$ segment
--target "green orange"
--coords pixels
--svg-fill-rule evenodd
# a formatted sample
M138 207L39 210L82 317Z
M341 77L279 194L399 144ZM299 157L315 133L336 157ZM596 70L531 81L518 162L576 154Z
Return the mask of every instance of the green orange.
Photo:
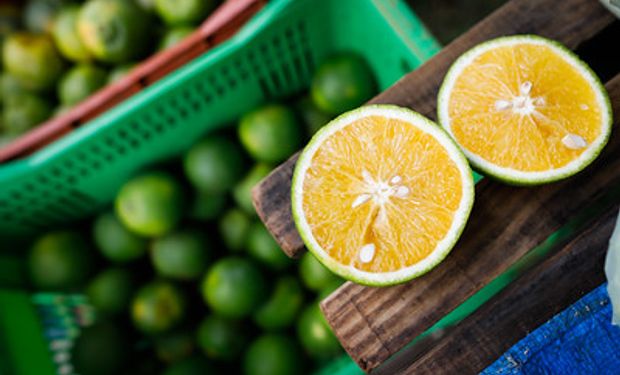
M58 86L58 96L62 105L71 106L76 104L82 101L102 87L107 83L108 76L106 71L92 64L79 64L67 71L61 79Z
M228 319L215 315L208 315L201 323L198 329L198 341L200 346L207 357L218 360L231 361L238 357L245 347L247 343L247 334L245 329L240 322Z
M205 270L211 254L211 247L206 236L199 232L194 230L183 230L167 234L154 240L151 247L151 260L155 270L162 276L182 280L190 280L195 279L201 276Z
M301 147L303 139L303 131L293 111L287 107L280 104L268 104L246 114L241 118L238 131L240 140L242 144L250 155L258 161L269 163L278 163L284 160L290 156Z
M202 285L203 297L211 309L222 316L230 318L241 318L251 315L259 306L263 302L266 292L266 283L263 275L258 267L249 260L237 257L229 257L221 259L209 270L204 279Z
M124 263L132 261L141 257L146 253L147 247L147 243L146 239L128 230L119 220L113 211L107 211L100 215L95 221L93 227L93 237L98 248L104 257L108 260L113 262Z
M185 156L184 161L184 170L189 180L197 190L204 192L216 193L226 191L232 188L243 175L244 167L244 161L242 152L236 144L221 136L211 136L192 146Z
M77 27L80 38L89 52L99 60L111 63L125 63L142 56L149 44L150 24L150 17L146 12L132 1L118 0L89 0L82 7L78 16Z
M303 359L296 343L287 336L276 334L267 334L256 339L251 345L245 355L243 363L244 375L296 375L304 372L304 366Z
M372 70L365 60L359 55L352 53L340 53L329 58L320 65L311 81L311 95L314 102L318 108L327 113L333 115L337 115L358 107L370 99L377 92L377 85Z
M43 235L36 240L30 251L28 259L28 267L31 281L36 288L46 290L68 290L81 287L88 277L93 263L93 252L84 238L79 232L69 231L55 231Z
M271 295L254 315L254 320L258 326L266 330L281 330L291 325L295 320L304 302L304 293L300 284L295 277L289 276L285 276L278 280Z
M249 229L246 246L250 255L264 265L272 269L281 271L288 267L292 264L292 260L288 257L285 254L272 236L265 227L262 222L256 221Z
M92 56L80 38L77 29L77 23L80 7L76 5L71 5L62 9L56 17L55 21L52 28L52 36L59 51L64 57L72 61L83 62L91 60Z
M129 270L121 268L110 268L101 272L92 279L86 287L86 293L90 303L96 308L98 312L106 314L117 314L122 312L128 307L132 297L133 289L133 283L132 276Z
M182 218L184 205L182 188L172 176L163 172L151 172L134 178L127 182L121 189L115 201L116 214L124 225L133 232L139 235L151 237L161 236L171 231Z
M342 352L341 346L338 340L333 333L319 308L318 303L310 304L302 313L297 324L297 329L298 337L304 349L313 357L320 359L332 358Z
M185 313L186 303L184 296L181 290L171 283L166 281L154 281L142 287L133 298L131 312L134 323L138 329L148 334L161 334L175 327L183 318Z

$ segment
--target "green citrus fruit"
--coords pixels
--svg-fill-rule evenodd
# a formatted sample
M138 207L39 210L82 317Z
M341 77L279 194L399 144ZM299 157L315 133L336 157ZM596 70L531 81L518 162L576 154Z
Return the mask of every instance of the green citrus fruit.
M24 8L22 13L24 26L30 31L36 33L51 33L57 16L61 9L72 2L71 0L29 0Z
M182 293L174 284L166 281L154 281L142 287L133 298L131 310L133 321L136 327L145 333L150 334L161 334L175 327L184 317L186 302Z
M48 102L42 98L33 94L24 93L12 95L4 99L4 110L2 114L2 122L7 133L13 135L19 135L31 129L40 124L49 118L52 112L52 108Z
M128 270L121 268L109 268L96 275L89 283L86 287L86 294L90 303L95 307L97 311L106 314L117 314L124 311L128 307L132 297L133 287L132 275Z
M312 79L311 86L311 92L312 98L318 108L327 113L333 115L337 115L360 106L370 99L378 91L373 73L364 59L356 54L348 53L341 53L328 59L320 65Z
M251 225L247 237L247 242L246 244L249 254L258 261L270 268L276 270L283 270L292 264L292 260L287 256L285 254L265 227L262 222L258 221Z
M93 264L93 253L86 241L78 232L64 231L49 232L36 240L30 251L28 262L29 273L32 282L35 287L46 290L66 290L81 287L88 277Z
M250 171L235 187L233 191L233 197L238 206L250 215L255 215L256 213L253 205L251 192L253 187L271 172L272 168L266 164L258 163Z
M218 1L214 0L155 0L155 9L162 19L168 24L172 25L195 24L204 20L212 9L217 5Z
M238 131L240 140L242 144L251 156L258 161L269 163L277 163L282 161L290 156L301 147L303 139L303 132L297 120L294 112L285 106L278 104L269 104L248 113L241 118Z
M84 329L74 344L71 355L72 361L77 373L84 375L105 375L116 374L120 372L128 358L129 346L126 338L121 327L107 321L102 321Z
M113 68L108 75L107 85L118 81L123 78L137 66L137 63L127 63L118 65Z
M186 280L193 280L203 275L210 257L211 249L206 237L197 231L185 230L184 231L172 232L154 240L151 249L151 260L155 269L159 275L175 279Z
M341 279L334 274L319 262L312 253L308 252L302 255L299 265L299 275L304 285L309 289L318 292L325 288L332 283L339 281Z
M123 224L132 231L140 235L155 237L163 235L171 231L181 219L183 211L183 195L181 187L173 177L163 172L152 172L134 178L125 184L121 189L115 201L116 213Z
M123 263L132 261L143 256L147 249L147 243L146 239L135 234L127 229L119 220L113 211L102 213L95 221L93 227L93 232L95 243L105 258L113 262Z
M227 195L224 193L209 193L197 191L194 196L193 204L191 206L189 216L194 219L202 221L206 221L213 220L219 217L226 205L227 201Z
M298 281L292 276L286 276L278 280L271 295L267 300L257 311L254 315L254 320L258 326L265 330L274 330L283 329L291 325L295 320L304 302L304 293L302 288Z
M443 128L448 131L475 168L494 178L514 185L536 185L556 181L576 174L592 163L607 143L611 133L613 116L608 94L598 77L577 55L555 41L533 35L518 35L499 38L478 45L457 59L445 77L438 96L438 118Z
M205 358L201 356L196 355L184 360L171 364L169 367L165 369L162 375L215 375L216 371L212 364Z
M78 17L77 28L82 41L91 54L101 61L112 63L124 63L141 57L149 45L150 30L150 18L148 14L132 1L120 0L89 0L83 5Z
M297 110L306 127L307 134L310 136L314 135L315 133L325 125L330 122L333 116L324 112L318 108L310 96L304 96L297 102L296 107Z
M3 45L3 61L6 71L13 75L27 90L44 91L51 89L56 84L62 73L64 64L52 41L48 36L21 32L13 34L6 38Z
M190 148L184 159L184 170L190 182L200 191L213 193L224 192L232 188L243 175L244 167L244 161L242 152L237 145L224 137L216 136L212 136L201 141Z
M84 62L92 60L92 56L80 38L77 29L77 23L80 7L77 5L71 5L62 9L57 16L53 25L52 32L52 36L59 51L64 57L72 61L79 62Z
M198 341L200 346L207 357L218 360L231 361L236 359L246 346L247 342L247 334L240 322L231 320L215 315L210 315L205 318L200 325L198 331Z
M60 98L61 104L70 106L78 103L85 99L106 84L107 80L107 71L90 64L81 64L75 66L65 73L59 83L58 90L58 97Z
M303 359L296 343L287 336L275 334L267 334L258 338L251 344L244 357L243 363L244 375L295 375L303 372Z
M234 252L242 250L246 244L250 226L251 224L250 220L244 212L238 209L229 209L221 218L218 225L221 238L228 249Z
M297 327L298 337L304 349L313 357L319 359L324 359L336 356L343 351L338 340L333 333L322 313L317 303L313 303L304 309L299 319Z
M250 261L246 259L234 257L222 258L209 270L204 279L202 285L203 296L207 304L211 307L213 311L222 316L230 318L240 318L248 316L254 312L264 300L266 289L266 283L260 269Z
M2 72L0 75L0 104L7 98L14 95L18 95L24 93L28 93L28 91L18 79L12 75L6 72Z
M194 333L187 330L177 330L166 334L156 337L154 341L155 351L160 360L167 363L174 363L189 357L193 353L195 346L195 337Z
M177 44L195 31L195 28L186 26L177 26L166 31L161 40L158 47L158 50L164 50L169 48Z

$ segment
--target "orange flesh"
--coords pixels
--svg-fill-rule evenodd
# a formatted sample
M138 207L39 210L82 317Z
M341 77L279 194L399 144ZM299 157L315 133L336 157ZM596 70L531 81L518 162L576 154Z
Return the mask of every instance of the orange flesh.
M430 255L449 230L463 195L460 171L443 146L432 136L404 121L375 116L360 119L336 132L324 141L314 155L304 178L302 205L305 217L318 244L336 261L364 271L377 273L395 271L412 265ZM400 197L392 195L382 205L371 199L354 207L357 198L371 190L370 184L363 177L366 171L374 183L381 180L391 187L404 186L408 191ZM365 264L360 259L360 249L367 244L375 244L374 258ZM396 176L401 177L398 183L388 183Z
M568 134L574 134L583 138L589 145L601 134L602 115L594 89L578 70L548 46L532 44L520 44L513 46L504 46L487 51L479 56L461 72L450 95L448 108L452 133L462 147L496 165L527 172L544 171L561 167L577 158L588 147L575 150L565 146L561 140ZM541 97L534 113L525 115L515 113L511 110L498 110L495 103L499 100L509 100L520 95L520 85L525 82L531 82L530 97L534 100Z

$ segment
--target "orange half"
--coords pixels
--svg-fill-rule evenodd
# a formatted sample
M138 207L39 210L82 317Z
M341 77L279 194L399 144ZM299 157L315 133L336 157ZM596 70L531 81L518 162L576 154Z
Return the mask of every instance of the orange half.
M473 200L473 186L472 175L466 160L456 145L438 126L422 116L409 110L392 106L367 106L347 113L333 121L318 133L300 156L295 172L292 189L293 213L297 227L309 250L332 271L350 280L369 285L389 285L411 279L431 269L447 255L459 236L470 212Z

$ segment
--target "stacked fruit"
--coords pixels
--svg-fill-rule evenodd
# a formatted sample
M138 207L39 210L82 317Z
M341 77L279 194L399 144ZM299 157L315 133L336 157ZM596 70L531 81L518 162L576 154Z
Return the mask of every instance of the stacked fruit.
M126 73L138 62L156 51L170 47L192 32L197 25L204 20L217 4L217 0L155 0L151 1L117 0L30 0L21 12L21 19L19 9L5 5L0 10L0 30L3 70L0 76L0 104L2 108L0 119L0 146L8 142L49 118L65 111L81 101L108 83L116 80Z
M232 373L244 372L249 375L284 375L306 373L316 364L340 354L342 350L319 309L318 302L343 282L327 270L311 254L306 254L298 264L286 257L256 215L251 200L251 188L271 171L273 166L289 157L315 132L337 114L359 106L376 92L376 84L372 73L364 60L354 54L344 53L331 57L320 66L312 79L310 93L286 103L268 103L241 117L235 131L229 130L209 135L189 149L178 163L174 161L138 175L121 188L112 208L95 219L90 238L83 236L79 229L49 233L35 241L28 264L35 289L83 290L99 313L99 323L85 330L76 345L73 355L80 374L152 373L179 374Z

